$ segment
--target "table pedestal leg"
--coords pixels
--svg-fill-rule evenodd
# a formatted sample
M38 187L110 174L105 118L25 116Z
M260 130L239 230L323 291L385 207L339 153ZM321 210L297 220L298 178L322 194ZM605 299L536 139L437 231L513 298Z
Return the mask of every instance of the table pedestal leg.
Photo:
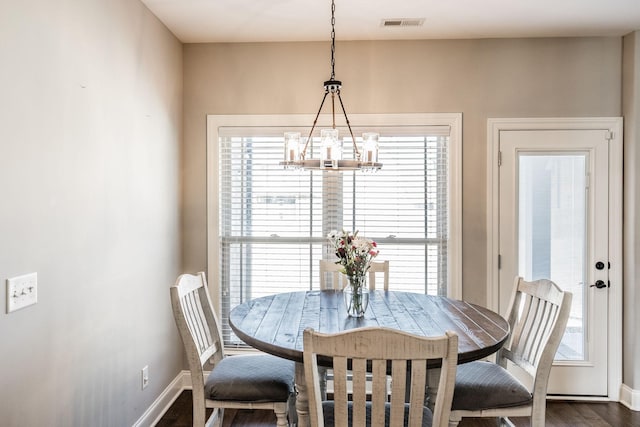
M327 390L326 392L327 384L327 373L328 369L324 367L318 367L318 371L320 382L320 394L322 402L327 400Z
M441 373L440 368L433 368L427 370L427 391L425 399L426 399L425 405L433 412L436 399L440 374Z
M308 397L304 371L304 363L296 363L295 370L295 380L297 392L296 403L296 408L298 419L297 427L309 427L309 416Z

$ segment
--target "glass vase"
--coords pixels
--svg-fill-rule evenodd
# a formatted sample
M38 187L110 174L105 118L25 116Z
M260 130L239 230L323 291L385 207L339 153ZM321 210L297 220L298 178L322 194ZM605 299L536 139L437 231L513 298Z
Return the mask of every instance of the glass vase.
M352 317L363 317L369 303L369 290L366 284L366 278L365 274L360 276L348 276L348 285L344 288L343 292L345 305L348 315Z

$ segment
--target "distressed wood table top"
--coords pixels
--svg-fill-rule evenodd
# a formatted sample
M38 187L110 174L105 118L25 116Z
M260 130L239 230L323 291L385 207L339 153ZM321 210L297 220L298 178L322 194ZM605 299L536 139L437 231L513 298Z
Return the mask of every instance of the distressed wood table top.
M341 291L309 291L276 294L251 300L234 308L230 314L230 325L237 336L249 345L261 351L299 362L303 362L303 330L309 327L325 333L332 333L365 326L381 326L400 330L422 336L441 336L448 330L457 333L459 338L458 364L483 358L497 351L508 337L509 327L506 320L491 310L463 301L415 293L391 291L372 291L369 306L363 318L348 318Z

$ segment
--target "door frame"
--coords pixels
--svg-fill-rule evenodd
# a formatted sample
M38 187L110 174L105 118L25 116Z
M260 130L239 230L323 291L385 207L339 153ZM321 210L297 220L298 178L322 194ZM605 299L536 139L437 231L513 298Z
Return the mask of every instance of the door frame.
M609 289L608 326L608 395L605 399L619 401L622 384L622 303L623 281L622 256L623 168L623 119L619 117L583 117L579 118L488 118L487 123L487 227L488 231L487 246L487 306L493 310L498 310L499 240L499 139L501 131L526 130L585 130L600 129L610 132L609 149L609 258L610 263L609 278L612 285ZM585 398L571 396L576 399L595 400L591 397Z

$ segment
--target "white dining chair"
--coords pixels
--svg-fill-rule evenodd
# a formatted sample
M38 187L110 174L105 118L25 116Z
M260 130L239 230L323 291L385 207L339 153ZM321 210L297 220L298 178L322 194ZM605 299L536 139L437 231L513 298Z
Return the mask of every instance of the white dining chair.
M309 396L309 414L311 427L354 426L391 427L447 427L457 366L458 336L451 331L440 337L422 337L393 329L377 327L368 327L327 335L307 328L303 335L303 350L305 379ZM318 372L318 358L330 359L333 367L335 392L333 401L323 401L320 391L321 378ZM425 401L428 361L441 361L441 367L429 369L439 374L438 391L433 412L424 405ZM366 384L370 378L372 386L371 394L367 393ZM353 386L351 396L348 395L348 384L351 380ZM387 375L391 376L390 383Z
M197 275L185 274L181 275L170 289L174 318L185 349L192 382L193 410L193 427L202 427L209 424L214 420L215 410L207 420L205 408L218 408L218 422L221 426L225 408L246 409L272 409L276 415L278 427L288 426L287 415L294 398L294 362L271 355L253 355L225 357L222 337L217 318L212 306L204 273L200 271ZM211 366L211 373L205 379L205 367Z
M320 259L319 262L319 266L320 290L335 289L339 290L344 288L347 284L347 276L341 273L342 268L341 264L337 264L333 261L324 260ZM377 273L383 276L384 291L389 289L389 260L384 261L375 261L370 263L370 267L367 273L368 275L368 286L370 290L375 290Z
M552 281L542 279L529 282L517 276L510 305L508 322L511 330L511 335L504 346L496 354L496 363L485 361L476 361L461 365L458 369L450 419L450 427L456 427L463 417L498 417L524 416L531 417L531 427L544 427L548 379L556 352L565 330L571 306L572 294L562 290ZM508 370L508 362L513 363L533 386L530 390Z

